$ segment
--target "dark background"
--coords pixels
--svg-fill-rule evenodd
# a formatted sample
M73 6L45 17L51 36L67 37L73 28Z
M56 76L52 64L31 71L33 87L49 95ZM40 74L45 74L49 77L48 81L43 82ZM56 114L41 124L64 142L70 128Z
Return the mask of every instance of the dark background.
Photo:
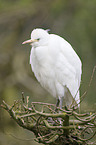
M31 31L35 28L40 27L38 28L50 29L50 33L54 33L59 35L65 38L69 42L70 42L73 47L80 57L82 61L83 67L83 71L81 85L81 96L87 90L88 92L83 101L81 105L81 110L85 112L96 111L96 72L94 73L94 77L91 85L89 89L88 86L94 66L96 65L96 0L63 0L0 0L0 105L3 99L4 100L11 105L15 99L21 99L21 92L24 91L25 96L30 96L30 101L41 101L45 102L54 103L55 99L42 88L35 78L33 72L32 74L31 68L29 64L29 58L31 46L27 45L22 45L22 42L30 38ZM14 122L4 110L0 109L0 145L24 145L28 143L29 145L33 144L36 145L39 144L31 140L26 142L25 139L31 139L34 138L32 133L21 128ZM12 137L13 134L16 137ZM19 139L24 139L23 141ZM14 138L17 137L18 139Z

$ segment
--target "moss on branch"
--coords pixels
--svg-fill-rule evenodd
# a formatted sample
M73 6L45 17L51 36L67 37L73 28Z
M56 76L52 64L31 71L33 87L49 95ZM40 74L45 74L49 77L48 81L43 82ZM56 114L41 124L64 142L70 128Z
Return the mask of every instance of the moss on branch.
M61 109L58 107L56 108L57 112L55 111L55 107L57 107L53 104L49 104L40 102L32 102L29 108L29 101L27 96L26 100L23 95L22 100L18 101L14 101L14 103L12 106L8 105L4 100L2 104L3 105L1 105L17 123L17 124L25 129L32 131L35 134L36 138L37 139L34 139L40 143L51 145L65 145L69 144L70 145L74 144L79 145L86 144L96 135L96 131L91 132L89 138L86 138L85 135L87 132L89 135L89 131L87 130L94 130L94 127L96 130L96 113L88 113L80 114L76 112L76 108L74 109L75 108L69 110L67 109ZM39 111L35 108L39 108ZM57 113L61 111L63 112L59 113Z

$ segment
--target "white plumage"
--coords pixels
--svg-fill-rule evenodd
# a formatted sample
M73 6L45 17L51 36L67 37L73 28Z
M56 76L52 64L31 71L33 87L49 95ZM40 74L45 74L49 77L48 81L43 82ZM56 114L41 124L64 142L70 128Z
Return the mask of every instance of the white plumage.
M78 56L75 52L70 44L65 40L61 37L57 35L53 34L47 34L49 33L45 30L41 29L34 29L31 34L31 39L24 42L23 43L23 44L27 43L31 43L32 45L32 47L30 57L30 63L33 71L37 79L44 88L54 97L60 98L64 97L64 101L65 105L70 106L73 101L74 98L76 103L78 104L80 100L79 96L79 92L78 90L80 86L81 77L82 69L81 70L82 65L80 60Z

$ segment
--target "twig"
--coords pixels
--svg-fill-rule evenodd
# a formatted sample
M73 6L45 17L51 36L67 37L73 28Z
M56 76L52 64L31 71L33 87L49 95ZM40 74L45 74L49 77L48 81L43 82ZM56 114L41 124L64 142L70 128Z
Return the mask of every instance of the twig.
M79 137L79 140L84 141L84 142L90 140L96 135L96 130L93 135L89 138L88 139L84 139Z
M82 101L81 99L80 103L83 101L84 97L88 92L89 88L91 85L93 78L96 68L96 64L93 69L92 73L88 86L87 90L85 92L81 97Z
M43 120L43 121L47 128L52 129L74 129L74 127L73 125L67 126L51 126L48 122L47 120ZM78 126L75 126L77 128L78 130Z
M20 101L15 101L13 105L11 106L10 106L6 103L3 100L3 104L1 105L20 126L33 132L35 133L36 139L33 140L37 140L35 141L45 144L52 144L59 141L62 142L62 138L65 142L65 139L67 142L65 143L69 143L68 141L69 140L73 144L75 140L76 143L82 143L87 142L94 137L96 133L95 133L89 138L88 139L82 138L82 134L86 133L90 133L86 131L89 129L94 130L95 127L96 129L96 122L95 124L96 114L94 113L85 113L81 114L77 113L75 109L70 109L64 108L66 109L60 109L58 106L58 110L62 111L62 113L60 113L54 112L54 105L46 103L38 102L32 102L31 105L33 107L29 107L28 104L29 102L28 97L25 103ZM41 112L36 110L36 105L34 104L41 105L42 105L43 109L42 108ZM67 141L66 135L66 132L63 131L67 130L69 131L68 135L68 139ZM69 120L69 121L68 125L65 120L66 120L66 116L68 116ZM60 119L62 119L62 122L65 122L65 125L64 123L60 124ZM51 122L49 118L53 119L52 120ZM14 106L18 105L18 108ZM46 110L48 110L48 113L46 113ZM72 117L71 120L69 117Z

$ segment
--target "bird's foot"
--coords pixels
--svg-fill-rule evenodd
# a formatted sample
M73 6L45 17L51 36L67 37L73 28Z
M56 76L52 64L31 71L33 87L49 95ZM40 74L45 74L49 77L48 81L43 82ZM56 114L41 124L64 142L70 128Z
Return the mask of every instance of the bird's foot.
M57 112L58 112L57 106L58 107L60 103L60 101L58 97L56 100L56 106L54 111Z

